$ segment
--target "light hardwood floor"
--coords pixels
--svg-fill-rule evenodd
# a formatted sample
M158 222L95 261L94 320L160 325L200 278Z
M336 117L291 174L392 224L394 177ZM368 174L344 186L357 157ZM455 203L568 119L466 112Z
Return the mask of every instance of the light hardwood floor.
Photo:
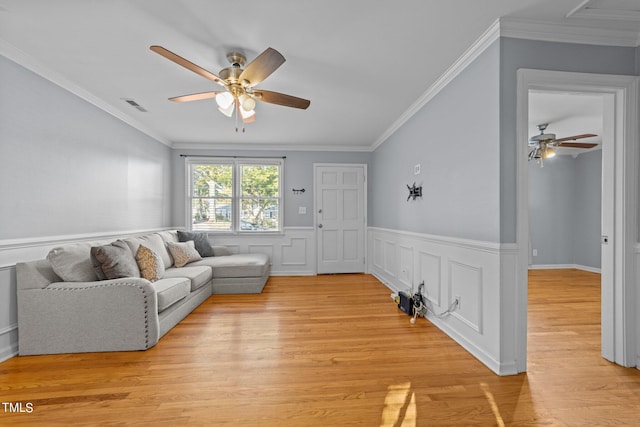
M530 277L528 373L499 378L424 318L411 326L408 316L399 311L389 297L390 291L370 275L335 275L311 277L272 277L261 295L212 296L149 351L16 357L0 364L0 402L31 403L33 412L11 413L0 405L0 425L231 425L235 426L524 425L638 425L640 421L640 371L611 364L600 357L600 275L573 270L531 271Z

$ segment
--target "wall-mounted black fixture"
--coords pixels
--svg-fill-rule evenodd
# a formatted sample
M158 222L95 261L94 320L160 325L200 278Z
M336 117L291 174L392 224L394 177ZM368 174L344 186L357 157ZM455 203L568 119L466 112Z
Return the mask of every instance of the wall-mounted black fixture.
M408 202L411 199L416 200L417 197L422 197L422 186L417 187L414 181L413 186L406 185L409 190L409 195L407 199Z
M305 189L304 188L300 189L294 189L296 188L292 189L293 193L293 194L298 195L299 195L305 192Z

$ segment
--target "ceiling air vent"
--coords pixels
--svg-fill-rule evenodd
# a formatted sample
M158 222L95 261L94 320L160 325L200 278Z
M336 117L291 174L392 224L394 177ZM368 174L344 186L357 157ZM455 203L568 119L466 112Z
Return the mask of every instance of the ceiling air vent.
M123 98L123 100L140 111L143 112L147 112L147 110L136 102L135 100L131 99L127 99Z

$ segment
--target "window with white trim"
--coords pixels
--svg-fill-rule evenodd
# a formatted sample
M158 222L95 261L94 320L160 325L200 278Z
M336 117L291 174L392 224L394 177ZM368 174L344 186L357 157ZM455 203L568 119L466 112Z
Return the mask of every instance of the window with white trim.
M282 159L240 159L218 158L187 158L188 173L187 210L189 223L188 228L195 231L230 233L276 232L282 231L282 189L283 163Z

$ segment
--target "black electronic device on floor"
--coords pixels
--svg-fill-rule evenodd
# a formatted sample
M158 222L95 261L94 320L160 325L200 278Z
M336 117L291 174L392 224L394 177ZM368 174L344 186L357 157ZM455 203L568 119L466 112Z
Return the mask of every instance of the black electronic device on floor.
M399 297L398 308L400 309L408 315L412 316L413 314L413 305L414 307L413 299L410 294L409 294L405 292L399 292Z

